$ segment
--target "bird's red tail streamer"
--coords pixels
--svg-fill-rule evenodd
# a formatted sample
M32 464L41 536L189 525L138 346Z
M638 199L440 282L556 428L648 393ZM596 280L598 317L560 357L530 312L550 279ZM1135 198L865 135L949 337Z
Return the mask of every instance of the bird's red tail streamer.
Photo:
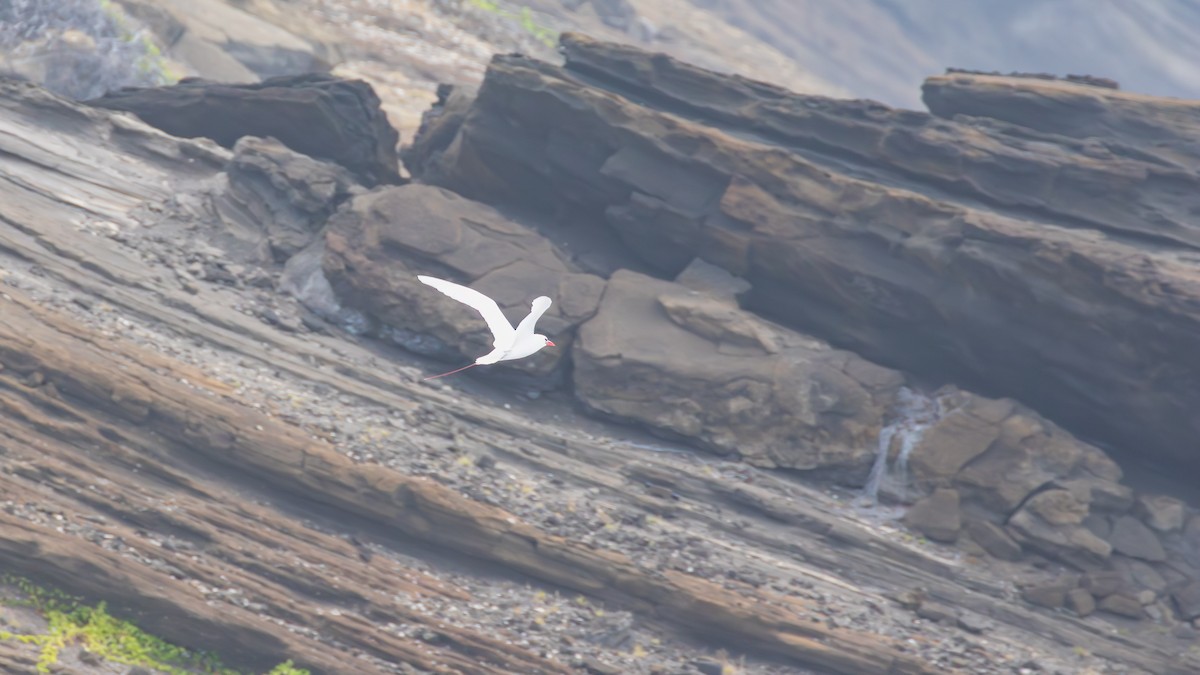
M478 363L471 363L466 366L447 372L440 374L424 378L422 381L425 381L435 379L456 373L460 372L474 366L479 365Z

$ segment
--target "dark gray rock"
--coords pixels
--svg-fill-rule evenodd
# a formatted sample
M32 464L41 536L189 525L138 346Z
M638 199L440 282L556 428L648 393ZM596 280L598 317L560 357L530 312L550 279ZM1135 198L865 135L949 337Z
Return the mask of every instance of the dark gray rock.
M1121 516L1115 522L1109 540L1114 550L1130 557L1155 562L1161 562L1166 560L1166 553L1157 535L1138 520L1131 516Z
M492 348L492 335L478 313L419 282L415 275L428 274L475 287L494 299L514 324L528 313L531 300L540 295L550 296L555 302L538 323L538 331L550 337L559 347L544 349L530 358L489 367L488 371L530 375L546 386L558 386L558 366L572 343L574 329L595 312L606 283L601 278L578 272L548 239L487 206L439 188L421 185L382 188L350 199L331 219L325 237L324 271L340 302L367 314L380 324L379 335L416 352L463 361L488 353Z
M1200 464L1197 447L1200 367L1190 355L1200 328L1200 284L1181 254L1200 246L1200 228L1179 195L1200 191L1197 170L1099 139L1070 139L985 120L940 118L865 102L795 95L764 84L734 79L634 49L570 34L562 39L567 65L561 69L520 56L496 57L465 121L439 163L438 180L481 198L536 207L577 222L602 223L663 276L673 276L699 256L753 283L746 305L874 360L942 380L979 382L1024 402L1061 424L1152 455ZM1168 140L1194 138L1190 118L1173 113L1178 103L1137 101ZM1085 100L1099 118L1130 105L1129 96L1088 86ZM1011 101L1036 100L1041 86L1007 82L993 92ZM815 157L829 148L874 168L851 175L841 165ZM870 171L911 176L902 188Z
M1162 573L1152 565L1140 560L1131 560L1129 566L1132 580L1136 585L1150 590L1156 593L1160 593L1166 590L1168 584Z
M1145 610L1142 602L1135 596L1122 592L1118 592L1101 599L1097 605L1100 610L1126 617L1136 619L1141 619L1145 617Z
M1112 530L1112 525L1110 519L1106 516L1100 514L1090 513L1084 520L1083 524L1094 534L1101 539L1108 540Z
M1184 525L1186 514L1186 506L1181 500L1165 495L1140 495L1136 500L1134 513L1139 517L1151 528L1160 532L1171 532L1181 530Z
M754 465L849 471L862 479L875 454L876 434L903 380L900 375L740 311L731 301L623 270L611 276L596 314L581 327L573 354L575 394L586 406L604 415L645 425L658 432L692 439L720 454L738 453Z
M915 503L904 516L904 524L934 540L951 543L957 540L962 523L960 509L959 496L956 490L943 488L934 491L932 495Z
M1078 587L1078 577L1072 576L1065 576L1055 580L1030 586L1021 591L1022 598L1034 605L1051 609L1056 609L1064 606L1068 592Z
M1064 490L1048 490L1034 496L1008 520L1008 528L1024 546L1080 569L1095 569L1104 565L1113 550L1109 543L1097 537L1081 524L1086 511L1086 505L1079 502L1071 492Z
M1092 594L1087 590L1083 588L1076 588L1067 592L1065 599L1065 606L1079 617L1086 617L1096 610L1096 601Z
M438 160L454 139L473 100L475 92L465 87L443 84L437 88L437 100L422 116L419 128L411 143L401 148L400 157L410 174L422 176L426 182L437 184Z
M372 87L364 81L346 80L323 74L309 74L277 77L253 84L223 84L192 78L170 87L122 89L88 101L89 105L134 113L147 123L173 135L187 138L206 137L230 149L242 136L272 137L297 152L345 166L366 186L400 182L397 151L398 134L389 122Z
M968 524L968 532L971 538L989 554L999 559L1013 561L1019 560L1022 556L1022 549L1020 544L1014 539L1001 527L988 521L974 520Z
M234 145L234 155L227 167L228 187L215 202L227 230L237 238L240 233L262 233L266 238L272 258L277 262L284 262L313 242L328 218L356 189L361 190L348 170L336 164L320 161L294 151L273 139L243 137Z
M1200 581L1194 581L1171 592L1171 596L1179 613L1180 618L1187 620L1192 620L1200 618Z
M741 278L733 275L726 270L710 263L700 258L696 258L675 278L676 282L691 289L719 297L735 300L750 291L752 287L748 282Z
M958 612L955 608L936 602L925 601L917 608L916 613L919 617L929 620L950 625L956 624L958 619Z
M1098 598L1106 597L1124 588L1126 584L1120 573L1114 570L1095 570L1083 574L1081 580L1081 587L1086 589Z

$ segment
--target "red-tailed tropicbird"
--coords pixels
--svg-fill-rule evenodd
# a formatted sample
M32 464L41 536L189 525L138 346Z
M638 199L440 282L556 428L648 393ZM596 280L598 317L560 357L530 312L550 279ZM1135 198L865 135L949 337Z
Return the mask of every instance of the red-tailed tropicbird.
M547 346L556 345L543 335L534 333L535 324L552 303L550 297L540 296L533 300L530 313L514 329L494 300L476 290L444 280L418 274L417 279L455 300L471 307L480 313L493 334L493 351L476 359L475 362L461 368L422 379L429 380L452 374L477 365L483 365L528 357Z

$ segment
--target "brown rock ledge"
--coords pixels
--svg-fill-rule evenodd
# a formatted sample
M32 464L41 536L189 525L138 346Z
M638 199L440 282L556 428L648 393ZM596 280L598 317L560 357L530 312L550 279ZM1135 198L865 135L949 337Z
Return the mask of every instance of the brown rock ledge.
M39 448L38 453L10 452L7 480L25 484L7 493L35 490L28 482L56 485L58 498L98 483L107 491L137 495L140 483L170 486L187 518L183 528L197 543L228 536L285 536L268 530L233 504L222 510L211 486L189 477L189 464L210 461L281 489L397 529L418 539L584 593L629 602L698 633L765 650L800 663L847 673L936 673L936 669L895 650L885 639L816 623L798 602L760 590L732 591L675 571L651 575L620 554L601 551L542 533L500 509L468 500L426 479L356 465L299 430L243 406L224 387L183 366L113 339L98 342L70 321L13 296L3 304L6 321L0 325L0 402L6 414L24 419L31 436L9 439L16 448ZM315 594L343 594L381 605L372 613L426 623L450 640L434 657L412 643L360 622L334 632L385 658L418 663L432 670L437 662L454 662L466 672L481 672L471 659L475 651L507 669L558 672L562 667L482 634L454 633L373 591L396 583L390 574L361 566L345 553L336 562L339 572L306 579L305 573L283 574L269 561L238 560L237 573L254 577L259 613L207 607L195 589L171 580L169 573L132 575L120 557L73 545L48 531L27 528L5 529L0 553L12 570L53 575L67 588L111 600L114 608L157 619L164 637L249 658L298 656L299 660L330 672L345 672L337 656L315 652L263 614L301 626L336 627L351 620L306 607L284 588L301 583ZM182 555L153 551L169 565L187 569L189 577L206 577ZM287 550L317 551L293 541Z

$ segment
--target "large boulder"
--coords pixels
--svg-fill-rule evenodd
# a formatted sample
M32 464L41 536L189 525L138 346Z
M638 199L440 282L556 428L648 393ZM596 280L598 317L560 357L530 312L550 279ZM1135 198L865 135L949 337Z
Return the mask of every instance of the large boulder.
M496 57L456 137L434 163L437 181L482 199L556 210L560 219L604 224L623 238L630 250L669 278L697 255L748 279L754 285L745 306L881 363L935 378L973 384L1020 400L1063 425L1142 453L1198 464L1200 362L1191 357L1200 327L1200 284L1189 256L1200 241L1189 198L1200 186L1194 169L1107 145L972 120L946 120L880 106L795 95L774 87L708 72L627 47L599 44L577 36L565 38L565 68L517 56ZM1091 87L1091 105L1111 106L1120 92ZM1188 122L1178 122L1177 138L1189 138Z
M87 102L94 106L131 112L147 123L173 135L183 137L207 137L230 149L243 136L273 137L295 151L346 166L365 186L402 182L398 167L398 133L389 123L371 86L364 81L344 79L317 73L272 78L259 83L225 84L191 78L169 87L121 89Z
M719 454L736 454L758 466L851 471L862 477L874 456L878 432L904 377L805 336L767 322L741 310L728 298L628 271L619 271L610 278L596 315L582 326L573 353L573 381L575 394L587 407L604 415L642 424L655 432L690 439Z
M605 285L602 278L576 271L543 235L511 220L494 209L433 186L409 185L383 188L354 197L330 219L325 238L324 270L341 303L362 311L378 323L378 333L414 351L456 360L471 360L492 350L492 336L478 313L419 282L415 275L428 274L471 286L495 299L514 325L528 313L533 297L549 295L555 302L538 323L538 331L550 337L559 347L545 349L530 358L491 367L509 372L513 369L542 378L551 375L571 345L573 329L594 313Z

